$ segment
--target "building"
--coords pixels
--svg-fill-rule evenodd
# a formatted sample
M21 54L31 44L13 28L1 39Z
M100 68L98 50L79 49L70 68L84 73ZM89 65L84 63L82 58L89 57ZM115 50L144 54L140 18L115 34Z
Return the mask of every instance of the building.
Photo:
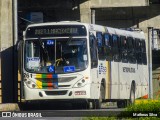
M153 91L153 95L156 96L159 89L160 75L159 68L160 70L160 57L159 52L160 46L159 41L160 43L160 0L58 0L0 0L0 37L1 59L1 80L0 87L1 89L0 94L2 98L0 102L17 102L19 93L17 94L19 86L17 78L18 78L17 71L17 59L16 44L17 40L22 40L22 33L25 29L28 24L35 22L65 21L77 21L91 23L113 27L120 28L136 28L140 29L144 31L147 39L152 44L153 62L153 66L151 66L153 70L153 84L155 89Z

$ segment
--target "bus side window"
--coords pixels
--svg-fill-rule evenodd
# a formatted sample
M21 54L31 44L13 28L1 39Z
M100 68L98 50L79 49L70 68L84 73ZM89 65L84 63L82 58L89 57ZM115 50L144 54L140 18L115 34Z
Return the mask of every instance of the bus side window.
M97 51L97 42L95 37L93 33L90 33L89 40L90 38L90 47L91 61L91 68L96 68L98 64L98 60Z
M142 61L144 65L147 65L147 60L146 51L146 47L145 40L142 40Z
M115 62L117 62L121 61L120 52L120 46L119 37L116 35L112 35L113 45L112 49L113 53L113 58Z
M99 59L105 59L104 55L103 46L104 48L103 41L102 32L96 32L97 43L98 49L98 53Z
M96 32L96 35L98 47L102 47L102 43L103 45L102 40L102 32Z
M132 37L128 37L127 39L128 53L128 61L131 63L135 64L136 62L136 55L134 49L135 44L134 46L135 42Z
M136 44L135 51L136 49L136 54L137 64L142 64L142 52L141 45L142 47L140 39L135 39Z
M105 33L104 36L104 55L107 61L112 61L112 56L113 58L112 51L112 42L111 35L107 33Z
M127 63L128 61L128 51L127 40L125 36L120 36L121 48L122 62Z

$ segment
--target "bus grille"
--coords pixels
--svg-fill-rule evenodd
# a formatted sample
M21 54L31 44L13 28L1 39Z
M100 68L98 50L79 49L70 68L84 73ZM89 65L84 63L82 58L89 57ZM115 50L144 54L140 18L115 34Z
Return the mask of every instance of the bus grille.
M65 77L63 78L38 78L36 79L36 83L38 87L36 88L43 89L57 89L59 87L69 87L72 85L59 85L57 84L62 83L69 82L75 79L76 78L78 77Z
M70 87L72 85L58 85L58 87Z
M64 91L45 91L46 95L66 95L67 94L67 90L62 90Z
M76 78L78 77L65 77L63 78L58 78L58 82L61 83L65 82L69 82L75 79Z

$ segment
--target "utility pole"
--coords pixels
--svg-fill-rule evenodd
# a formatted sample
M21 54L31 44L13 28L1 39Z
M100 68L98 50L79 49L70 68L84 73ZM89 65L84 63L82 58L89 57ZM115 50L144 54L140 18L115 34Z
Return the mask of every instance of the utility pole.
M154 27L148 27L148 63L149 77L149 98L152 99L153 99L153 92L152 77L152 41L154 40L154 36L153 31L154 33L153 28Z
M93 8L91 11L91 23L94 24L95 24L95 10Z

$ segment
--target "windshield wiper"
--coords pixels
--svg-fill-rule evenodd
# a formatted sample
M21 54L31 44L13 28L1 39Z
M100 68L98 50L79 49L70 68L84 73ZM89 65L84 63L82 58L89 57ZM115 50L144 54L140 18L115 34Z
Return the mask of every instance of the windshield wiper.
M70 36L66 44L69 45L73 38Z

